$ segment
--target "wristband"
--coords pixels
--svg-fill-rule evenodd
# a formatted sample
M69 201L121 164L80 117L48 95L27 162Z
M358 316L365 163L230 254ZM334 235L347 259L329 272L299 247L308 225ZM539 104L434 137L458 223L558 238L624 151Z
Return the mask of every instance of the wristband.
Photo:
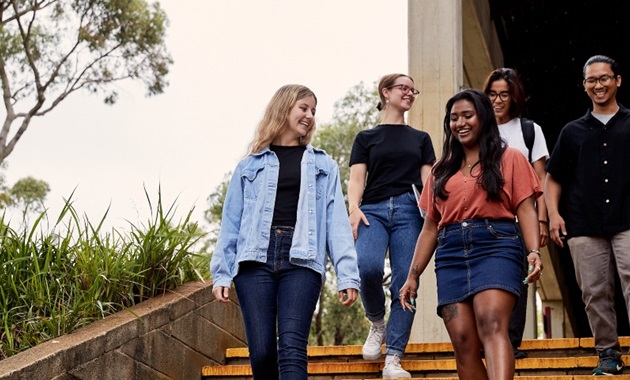
M539 224L540 223L547 225L548 225L548 221L544 220L539 220Z
M531 253L536 253L539 257L541 260L542 258L540 251L536 249L533 249L528 251L528 256Z

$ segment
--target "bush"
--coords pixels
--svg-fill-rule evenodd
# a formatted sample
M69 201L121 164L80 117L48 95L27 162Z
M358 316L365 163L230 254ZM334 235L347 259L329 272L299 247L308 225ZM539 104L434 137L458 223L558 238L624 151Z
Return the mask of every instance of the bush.
M152 214L146 225L137 226L130 223L130 232L123 232L113 229L109 232L101 231L107 212L96 226L85 218L81 219L68 200L51 231L44 231L43 221L47 220L46 212L41 213L31 227L23 227L18 233L5 223L4 217L0 218L0 262L2 266L0 278L0 311L2 325L0 329L0 360L34 346L43 341L65 334L190 281L208 277L208 257L194 252L194 246L203 236L196 223L190 221L192 210L178 223L173 223L175 207L164 209L160 195L154 211L147 194Z

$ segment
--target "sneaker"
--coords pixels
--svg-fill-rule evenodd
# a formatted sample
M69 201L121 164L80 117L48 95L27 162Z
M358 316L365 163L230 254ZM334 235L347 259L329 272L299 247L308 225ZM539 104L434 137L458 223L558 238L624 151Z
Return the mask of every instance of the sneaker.
M593 376L602 375L612 375L623 374L624 364L621 358L621 353L611 348L605 350L599 354L599 364L593 371Z
M384 320L376 323L371 322L371 324L368 336L363 346L362 351L363 356L364 360L375 360L381 357L382 349L382 344L385 338L386 326L385 326Z
M396 378L411 378L410 373L406 371L401 367L400 362L400 358L395 355L387 355L385 361L385 365L383 369L383 378L389 378L387 379Z
M517 359L527 358L528 356L527 352L524 351L519 349L514 349L514 358Z

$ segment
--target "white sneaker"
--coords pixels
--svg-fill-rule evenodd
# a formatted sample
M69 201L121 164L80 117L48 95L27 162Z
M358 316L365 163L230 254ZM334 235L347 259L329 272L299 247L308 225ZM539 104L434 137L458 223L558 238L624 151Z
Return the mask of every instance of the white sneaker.
M411 378L410 373L406 371L401 367L400 362L400 358L395 355L387 355L385 361L385 365L383 369L383 378Z
M376 323L371 322L371 324L368 336L363 346L362 351L363 356L364 360L375 360L381 357L382 351L382 344L384 340L385 336L386 328L385 324L383 319L383 321Z

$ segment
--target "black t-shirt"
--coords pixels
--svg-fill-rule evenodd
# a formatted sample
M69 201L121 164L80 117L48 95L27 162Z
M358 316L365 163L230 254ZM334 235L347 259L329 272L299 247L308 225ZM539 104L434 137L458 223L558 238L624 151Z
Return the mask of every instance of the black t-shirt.
M547 165L547 171L562 185L560 212L566 222L568 237L583 236L607 236L630 229L630 110L620 105L620 109L605 125L589 112L584 116L569 123L562 129Z
M390 125L384 124L358 133L353 144L350 160L350 166L364 162L367 166L367 180L361 203L366 204L377 203L390 197L413 191L411 185L415 184L421 192L422 186L420 171L421 167L426 164L433 164L436 159L430 137L426 132L415 129L407 125Z
M307 146L280 146L270 145L270 150L276 154L279 160L279 172L276 197L272 223L273 226L287 226L294 227L296 222L297 214L297 207L299 196L301 176L301 161Z

